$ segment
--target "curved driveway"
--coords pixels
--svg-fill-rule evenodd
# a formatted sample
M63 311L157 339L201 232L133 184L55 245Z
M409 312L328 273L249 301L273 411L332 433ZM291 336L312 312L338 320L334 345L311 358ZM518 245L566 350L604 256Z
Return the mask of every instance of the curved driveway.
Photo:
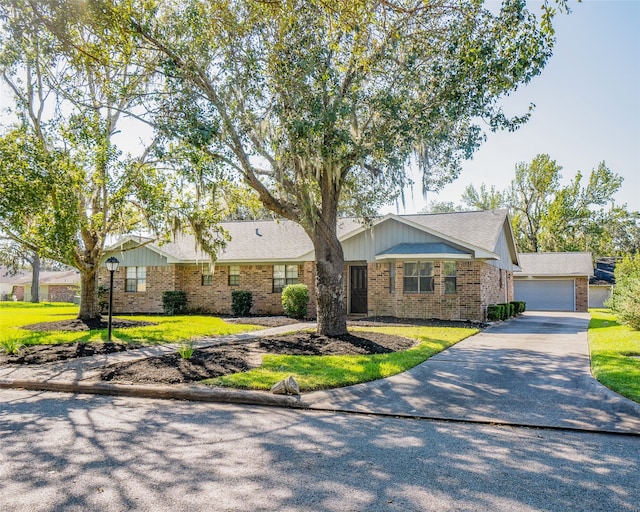
M553 427L640 434L640 404L626 399L602 386L591 376L587 332L590 315L582 313L527 312L522 316L492 327L449 348L406 373L371 383L304 395L303 400L313 408L416 416L443 419L504 423L530 426Z

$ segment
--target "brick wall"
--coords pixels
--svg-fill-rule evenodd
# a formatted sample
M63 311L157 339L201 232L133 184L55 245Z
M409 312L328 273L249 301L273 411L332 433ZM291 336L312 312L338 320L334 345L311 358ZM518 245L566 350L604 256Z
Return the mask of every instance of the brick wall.
M176 291L176 265L146 267L146 292L125 292L125 285L126 267L119 267L114 274L114 285L113 306L115 314L134 313L163 313L162 296L165 291ZM99 284L109 288L109 272L102 266L98 274Z
M456 294L446 294L444 283L444 263L437 261L433 263L434 273L434 291L430 293L418 294L403 294L403 262L395 262L395 290L391 292L390 287L389 263L369 263L369 283L368 298L370 315L394 316L406 318L434 318L448 320L467 320L482 321L484 317L481 298L481 268L487 264L477 261L457 261Z
M78 291L78 287L71 285L48 285L48 301L53 302L72 302L74 297Z
M491 304L510 302L514 300L514 292L513 273L487 264L482 264L481 271L481 304L485 315L487 306Z
M577 277L575 280L575 299L576 311L581 312L588 312L588 296L589 286L587 277Z
M206 265L172 265L146 268L146 292L124 292L126 268L119 268L114 275L114 313L162 313L162 296L165 291L181 290L186 292L189 309L210 313L223 314L231 314L231 291L236 290L247 290L252 292L253 298L252 314L282 314L281 293L272 293L273 265L240 265L239 286L228 285L229 265L216 265L213 269ZM306 262L298 265L298 280L310 287L310 303L308 309L310 316L315 316L314 267L313 262ZM109 272L101 267L99 275L99 284L109 287ZM202 275L213 272L212 285L202 286Z

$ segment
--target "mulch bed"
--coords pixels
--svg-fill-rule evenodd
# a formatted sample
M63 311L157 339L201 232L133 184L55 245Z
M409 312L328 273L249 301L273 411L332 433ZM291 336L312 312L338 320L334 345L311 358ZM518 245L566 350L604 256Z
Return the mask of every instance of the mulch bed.
M34 331L64 331L77 332L108 328L108 320L105 316L100 319L85 320L73 319L50 322L44 322L26 325L21 328ZM146 326L157 325L157 323L144 321L128 320L117 318L112 318L112 328L115 329Z
M261 338L245 344L226 345L195 350L191 359L182 359L177 353L132 362L115 364L108 367L101 374L101 380L123 383L147 383L179 384L192 382L248 370L260 366L261 356L267 353L274 354L305 355L347 355L388 353L407 349L415 345L416 341L404 337L368 332L360 332L356 335L349 335L337 337L328 337L310 333L299 332L293 334L275 337Z
M64 344L38 345L29 346L21 348L18 354L9 355L4 353L0 353L0 365L5 364L24 364L28 365L48 363L83 357L105 354L110 354L143 347L139 344L101 343L66 343Z
M123 383L151 383L174 384L194 382L227 374L245 371L260 366L263 354L318 355L339 355L378 354L405 350L415 345L415 340L381 333L363 332L337 337L329 337L307 332L299 332L286 335L262 338L249 342L218 346L195 350L191 359L183 359L176 353L125 363L118 363L105 368L100 376L101 380ZM70 343L23 347L17 355L0 354L0 364L40 364L94 355L118 352L142 347L138 344L102 343ZM368 317L349 320L349 325L362 327L387 325L402 326L423 325L453 327L483 326L466 322L451 322L436 320L399 319L392 317ZM104 318L99 321L86 322L75 319L29 325L24 328L34 330L59 330L84 331L108 327ZM263 317L225 318L226 322L255 324L270 327L294 324L299 321L283 316ZM149 322L134 321L113 318L112 328L121 328L156 324Z

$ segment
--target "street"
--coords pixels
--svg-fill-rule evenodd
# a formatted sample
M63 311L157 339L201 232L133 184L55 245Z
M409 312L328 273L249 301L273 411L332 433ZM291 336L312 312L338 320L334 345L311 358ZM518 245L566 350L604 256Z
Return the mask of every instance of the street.
M640 510L640 437L446 422L258 407L8 390L0 391L0 510L5 511L209 511L213 510L342 511L417 511L421 510L494 511Z

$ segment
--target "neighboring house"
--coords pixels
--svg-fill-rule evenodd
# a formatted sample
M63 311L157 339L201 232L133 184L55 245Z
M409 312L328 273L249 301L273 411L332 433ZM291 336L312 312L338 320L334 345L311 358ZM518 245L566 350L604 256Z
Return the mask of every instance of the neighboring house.
M430 318L484 321L488 304L513 301L513 273L518 267L518 255L506 210L420 215L385 215L366 228L353 218L340 219L338 229L345 256L345 288L347 313L415 318ZM235 289L250 290L253 295L253 314L282 314L281 289L289 283L306 283L310 289L309 314L315 313L315 276L313 247L311 241L300 226L289 220L229 222L222 224L232 239L218 255L215 265L211 266L206 255L197 250L193 237L183 236L161 246L139 237L126 237L109 250L103 259L114 256L121 262L114 278L114 311L118 313L161 313L163 291L186 291L189 309L224 314L231 314L231 292ZM102 264L100 271L100 284L108 285L110 276Z
M13 300L15 295L15 300L24 300L24 286L23 284L26 276L30 281L31 274L23 270L14 273L13 271L6 267L0 265L0 300L4 301Z
M590 278L589 285L589 307L594 308L603 308L606 300L610 298L615 282L614 274L616 263L616 258L611 257L597 259L594 271L594 275Z
M521 271L514 273L514 292L515 300L526 301L528 310L573 311L587 312L589 302L589 279L593 272L592 257L590 252L576 252L574 253L524 253L519 255Z
M39 300L45 302L72 302L74 296L78 293L78 289L80 282L80 273L76 270L69 271L41 271L39 275ZM32 281L32 272L21 271L14 276L10 276L6 273L4 268L0 268L0 291L2 300L12 300L12 294L16 296L16 300L21 301L31 301Z

